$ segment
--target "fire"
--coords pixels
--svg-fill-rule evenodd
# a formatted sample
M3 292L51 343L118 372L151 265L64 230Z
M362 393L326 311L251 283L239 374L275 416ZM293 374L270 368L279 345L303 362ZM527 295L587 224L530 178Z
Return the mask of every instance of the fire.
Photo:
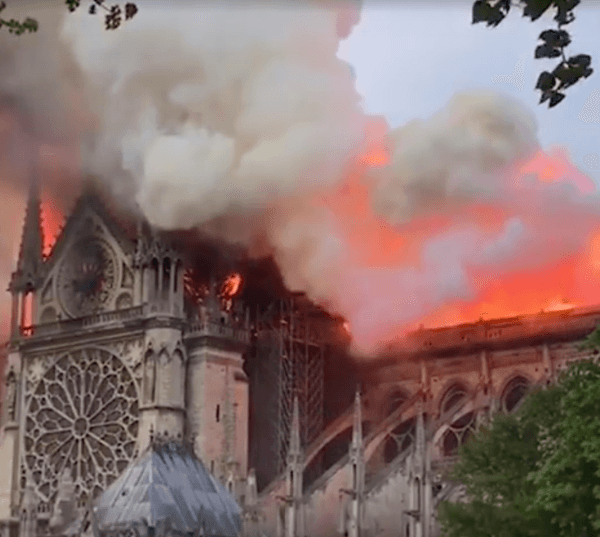
M518 183L524 183L527 177L535 176L539 182L544 183L567 182L574 186L583 194L589 194L595 192L596 188L595 184L589 177L582 173L568 161L568 154L563 150L559 148L555 148L546 153L540 150L529 160L517 168L516 179Z
M390 160L380 131L371 131L368 136L368 150L339 190L320 200L334 215L348 253L351 272L362 275L358 284L363 290L363 296L349 297L340 311L349 320L343 327L350 333L350 322L354 338L368 349L378 342L390 341L421 325L432 327L528 314L544 311L555 311L600 303L600 222L581 227L582 233L588 233L587 247L557 261L545 262L534 260L526 266L478 267L463 267L475 295L445 301L442 306L429 307L423 303L423 315L383 333L375 318L379 313L371 314L372 320L358 313L365 300L376 301L378 296L392 303L395 297L402 304L404 289L387 285L378 275L413 270L422 270L424 252L432 240L454 232L475 229L483 238L500 233L510 219L517 216L534 230L547 230L562 225L550 216L527 209L526 203L519 206L522 212L516 213L513 207L495 201L475 203L457 208L436 207L435 213L427 216L422 215L400 226L392 226L377 216L371 208L371 188L366 171L369 167L384 166ZM573 186L581 198L596 192L596 187L592 180L570 163L564 151L556 150L545 152L541 150L509 171L506 188L518 202L526 197L526 192L519 194L519 190L523 187L548 188L550 183L565 183ZM390 323L383 308L375 306L368 311L381 312L381 324ZM423 302L427 300L427 289L423 289ZM379 330L377 334L369 332L369 326ZM349 283L342 286L347 290L352 288Z
M221 292L221 296L225 299L232 298L237 295L240 290L242 282L242 276L238 273L231 273L225 280L222 287Z
M43 250L44 256L48 256L52 249L63 224L63 217L53 200L47 197L42 203L42 226L44 239Z

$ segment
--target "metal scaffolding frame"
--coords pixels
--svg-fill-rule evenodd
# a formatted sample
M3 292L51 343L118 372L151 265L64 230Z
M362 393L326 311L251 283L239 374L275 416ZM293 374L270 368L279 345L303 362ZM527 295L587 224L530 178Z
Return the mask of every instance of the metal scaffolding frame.
M277 360L270 360L270 367L277 369L273 372L276 379L278 396L274 436L277 470L277 474L285 470L292 417L294 396L298 395L300 414L300 435L302 445L306 447L322 431L324 418L324 382L325 338L321 326L323 322L322 313L300 296L281 299L271 305L258 319L257 328L259 333L270 333L273 342L277 347Z

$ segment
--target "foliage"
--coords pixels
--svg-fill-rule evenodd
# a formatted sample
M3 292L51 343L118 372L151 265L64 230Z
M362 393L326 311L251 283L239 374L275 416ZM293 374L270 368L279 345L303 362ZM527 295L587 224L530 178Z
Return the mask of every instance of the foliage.
M136 14L138 9L135 3L127 2L122 9L121 4L114 4L109 7L105 5L105 0L91 0L88 10L89 14L93 15L97 13L99 9L104 11L105 27L108 30L113 30L119 28L123 20L131 20ZM23 22L13 19L7 20L0 17L0 29L4 26L8 28L9 32L16 35L20 35L26 32L32 33L38 31L38 23L35 19L27 17ZM81 4L81 0L64 0L67 6L69 11L73 12L80 8ZM6 3L0 0L0 13L6 8Z
M600 398L600 366L590 361L582 361L572 366L561 377L557 385L544 390L538 389L529 395L520 409L513 415L498 415L488 427L483 429L461 449L459 459L452 471L451 478L465 485L470 504L443 502L440 507L440 518L446 537L526 537L574 537L598 535L600 527L600 416L597 409Z
M588 349L600 349L600 326L598 326L592 333L587 336L579 347L579 350L582 351Z
M539 19L543 14L550 10L554 11L554 20L557 24L557 30L551 29L542 31L538 39L543 42L536 47L534 55L535 59L548 58L558 58L559 62L552 71L543 71L538 78L535 89L541 92L540 104L548 101L549 108L554 107L566 97L564 91L583 78L588 78L593 72L591 66L591 57L586 54L580 54L567 58L565 51L566 47L571 43L571 37L564 27L575 20L574 9L580 4L580 0L520 0L514 4L509 0L476 0L473 5L473 24L483 22L489 27L497 27L509 13L511 7L517 6L523 9L523 16L535 21Z

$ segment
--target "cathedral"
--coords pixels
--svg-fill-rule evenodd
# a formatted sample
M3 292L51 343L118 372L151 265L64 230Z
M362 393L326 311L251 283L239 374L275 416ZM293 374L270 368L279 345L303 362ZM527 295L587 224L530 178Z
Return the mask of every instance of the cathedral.
M5 346L0 443L0 537L33 537L39 535L183 535L296 537L365 536L436 537L440 532L435 509L441 500L466 501L463 488L446 477L459 446L496 412L513 412L531 386L550 384L571 361L596 356L579 350L578 343L600 323L600 308L574 309L414 332L410 347L357 366L344 357L343 320L331 318L300 296L280 293L269 281L259 289L260 271L246 270L231 259L224 265L211 265L190 254L190 242L154 231L142 221L123 221L94 187L85 188L49 254L44 256L39 185L34 179L28 199L20 251L8 289L12 297L9 343ZM242 278L246 287L242 296L237 294Z

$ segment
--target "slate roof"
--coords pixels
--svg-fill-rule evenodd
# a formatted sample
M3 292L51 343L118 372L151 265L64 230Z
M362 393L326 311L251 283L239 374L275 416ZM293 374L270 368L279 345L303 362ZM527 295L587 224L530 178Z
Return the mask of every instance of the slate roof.
M100 532L144 526L154 528L153 534L157 537L166 532L187 533L196 532L201 525L203 535L219 537L238 537L242 530L241 509L224 487L205 467L188 446L176 441L152 443L99 498L94 509L96 526Z

